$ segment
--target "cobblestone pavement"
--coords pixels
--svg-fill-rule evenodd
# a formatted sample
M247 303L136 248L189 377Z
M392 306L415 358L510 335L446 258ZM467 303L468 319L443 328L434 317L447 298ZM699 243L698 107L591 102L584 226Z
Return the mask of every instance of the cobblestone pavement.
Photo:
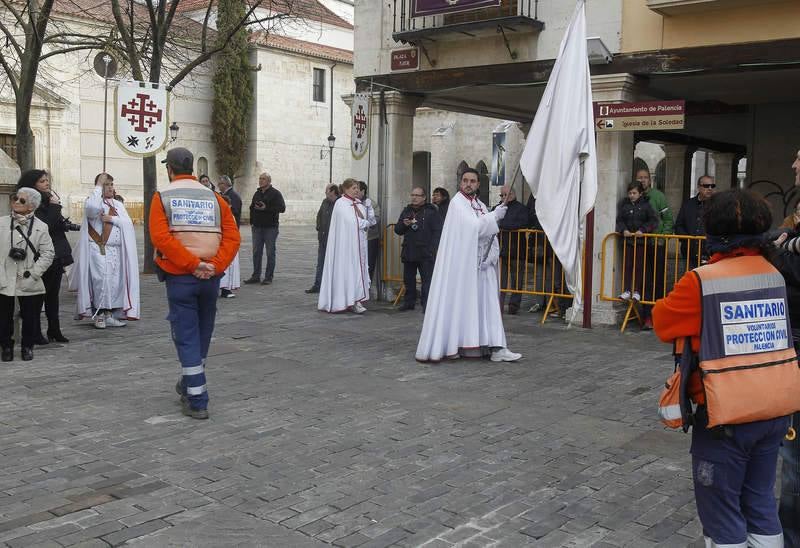
M307 228L283 228L279 241L278 266L273 286L243 286L238 299L222 300L208 368L211 420L197 421L183 417L173 387L179 371L168 328L163 288L153 276L142 276L144 321L98 333L88 323L64 325L72 343L37 348L35 361L3 364L0 410L0 545L12 546L210 546L339 547L618 546L699 546L700 528L694 511L686 435L662 429L654 417L657 394L670 369L669 347L657 343L651 333L620 334L612 329L585 330L538 324L538 313L506 318L510 346L526 357L514 365L471 360L424 367L412 359L422 319L421 311L398 313L383 303L369 303L366 316L318 314L315 297L302 293L310 285L316 252L313 232ZM62 317L70 316L75 296L64 297ZM248 230L242 272L250 275Z

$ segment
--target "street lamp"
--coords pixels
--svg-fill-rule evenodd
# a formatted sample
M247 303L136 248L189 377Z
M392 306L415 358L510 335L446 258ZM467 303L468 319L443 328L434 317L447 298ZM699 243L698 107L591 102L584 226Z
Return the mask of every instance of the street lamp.
M170 142L173 142L177 140L179 129L180 129L176 122L172 121L174 122L169 126L170 138Z
M332 184L333 154L333 152L335 145L336 137L331 132L327 139L328 143L329 151L329 184Z

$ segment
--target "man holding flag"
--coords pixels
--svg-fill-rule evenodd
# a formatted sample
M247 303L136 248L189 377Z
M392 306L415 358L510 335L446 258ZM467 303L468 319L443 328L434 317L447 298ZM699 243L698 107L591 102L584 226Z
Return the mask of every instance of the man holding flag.
M585 0L579 0L569 26L561 43L558 56L532 124L520 162L520 168L536 199L536 214L564 270L568 288L574 296L573 310L577 311L582 305L580 241L582 219L593 209L597 192L597 174L593 106L587 47L585 8Z

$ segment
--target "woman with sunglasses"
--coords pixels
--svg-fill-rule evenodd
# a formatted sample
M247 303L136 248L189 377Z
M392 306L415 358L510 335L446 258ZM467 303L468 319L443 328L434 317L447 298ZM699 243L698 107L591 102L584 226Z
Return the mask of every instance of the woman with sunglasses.
M65 234L71 230L80 230L80 226L72 223L62 215L62 206L58 197L51 188L48 172L38 169L27 170L22 174L17 184L17 190L24 188L36 189L41 195L41 203L35 210L36 217L48 226L49 232L55 251L55 257L51 265L44 274L42 278L46 290L44 300L45 313L48 321L47 338L42 334L41 325L41 316L37 315L38 330L35 344L42 345L52 342L66 343L70 341L61 333L59 313L59 302L61 283L65 268L73 263L72 249Z
M13 323L16 297L18 301L22 320L22 359L28 361L33 359L33 345L40 334L38 319L40 315L45 288L42 277L53 261L55 254L53 244L46 224L35 217L34 213L41 203L41 194L35 189L22 187L11 198L11 214L0 218L0 284L0 359L4 362L12 361L14 356Z

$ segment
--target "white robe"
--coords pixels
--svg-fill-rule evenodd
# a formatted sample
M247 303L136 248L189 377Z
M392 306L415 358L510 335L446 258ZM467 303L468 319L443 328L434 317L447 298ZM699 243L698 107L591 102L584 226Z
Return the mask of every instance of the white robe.
M450 202L439 245L421 333L416 353L417 361L437 361L450 357L481 355L482 348L507 346L499 300L499 281L498 272L499 244L495 236L499 231L495 217L480 200L468 198L459 191Z
M239 253L237 252L236 256L225 271L220 283L220 289L231 290L239 289L241 284L241 275Z
M318 310L334 313L345 311L356 303L367 301L369 297L370 280L368 272L367 247L367 236L366 231L370 225L364 205L359 200L343 196L335 202L331 219L318 302Z
M70 289L77 290L76 315L82 318L91 317L97 309L120 309L115 315L121 319L139 319L140 298L138 257L133 223L122 202L112 199L102 199L102 186L98 185L86 200L84 206L84 217L79 238L76 262L71 272ZM90 224L98 234L102 234L103 226L101 215L107 215L112 205L118 214L113 217L113 226L105 250L105 255L101 254L99 246L89 236L88 228Z

